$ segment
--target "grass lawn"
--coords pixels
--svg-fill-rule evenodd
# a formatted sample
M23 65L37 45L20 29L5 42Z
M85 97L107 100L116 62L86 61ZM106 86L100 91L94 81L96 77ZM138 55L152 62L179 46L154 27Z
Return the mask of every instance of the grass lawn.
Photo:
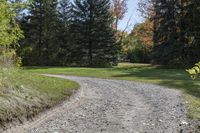
M104 78L114 79L131 80L152 83L161 85L175 88L180 89L184 92L187 102L188 102L189 114L190 117L200 119L200 80L194 80L196 81L191 80L189 76L185 70L177 69L163 69L157 66L153 66L146 64L138 64L124 63L120 63L119 66L111 68L90 68L68 67L28 67L23 70L27 72L39 73L58 74L81 76L95 77Z
M39 74L29 73L29 72L11 68L7 69L8 68L0 68L0 126L3 127L6 123L11 122L17 121L17 122L32 118L34 116L40 112L54 105L55 104L60 102L70 96L74 90L79 88L78 84L74 82L62 79L53 78L37 75Z

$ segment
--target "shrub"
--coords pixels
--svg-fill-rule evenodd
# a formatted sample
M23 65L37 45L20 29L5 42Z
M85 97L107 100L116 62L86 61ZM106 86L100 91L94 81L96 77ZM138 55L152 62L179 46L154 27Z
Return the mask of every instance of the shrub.
M11 49L6 50L2 49L0 49L0 66L3 67L10 67L17 66L17 67L21 66L22 62L21 63L21 58L17 57L15 50Z
M197 78L200 73L200 62L198 63L196 63L194 67L190 69L185 70L189 73L189 74L193 80Z
M136 63L148 63L150 62L151 50L152 49L151 46L143 44L137 37L132 36L128 36L124 39L122 48L124 56L126 56L126 59L131 62Z

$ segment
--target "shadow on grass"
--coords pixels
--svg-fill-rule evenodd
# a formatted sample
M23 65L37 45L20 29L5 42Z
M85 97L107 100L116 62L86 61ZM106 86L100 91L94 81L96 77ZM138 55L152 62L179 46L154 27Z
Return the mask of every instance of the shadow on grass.
M126 69L122 69L120 68L121 72L122 70L124 74L111 75L113 76L111 77L117 78L130 79L131 81L131 78L136 79L139 81L142 80L142 81L146 81L170 87L177 88L182 90L187 94L200 98L200 81L196 80L194 82L184 70L170 69L151 68L147 68L143 69L144 68L136 69L129 69L131 68Z
M170 80L172 81L162 81L158 84L160 85L164 85L165 86L179 88L177 89L183 90L184 93L189 94L198 98L200 98L200 83L199 85L192 81L191 82L189 81L176 81ZM199 83L198 80L197 82Z
M112 69L116 71L120 71L123 73L121 74L112 76L115 77L135 77L142 78L153 79L157 79L174 80L188 80L192 81L186 72L187 71L182 70L172 69L161 69L155 67L151 67L147 68L118 68Z

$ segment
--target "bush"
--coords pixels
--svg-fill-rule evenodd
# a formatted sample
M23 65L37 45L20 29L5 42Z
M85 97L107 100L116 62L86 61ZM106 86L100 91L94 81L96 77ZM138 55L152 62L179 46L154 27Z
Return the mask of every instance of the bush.
M132 52L129 53L130 62L139 63L148 63L150 60L150 53L148 49L142 44L136 44L135 47Z
M194 67L190 69L185 70L189 73L189 74L193 80L197 78L200 73L200 62L198 63L196 63Z
M127 36L125 40L123 42L123 46L122 46L123 48L122 49L124 57L125 55L126 61L129 61L133 63L148 63L150 62L151 52L152 48L149 46L144 44L136 37L131 36Z
M22 65L21 58L17 57L15 50L11 49L7 50L3 49L0 49L0 66L5 67L9 67L18 66L18 67Z

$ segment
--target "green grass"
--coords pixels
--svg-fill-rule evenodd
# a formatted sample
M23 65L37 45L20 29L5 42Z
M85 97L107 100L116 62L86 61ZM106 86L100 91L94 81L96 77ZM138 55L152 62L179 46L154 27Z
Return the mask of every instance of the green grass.
M7 123L10 122L19 121L23 121L31 118L40 112L46 109L51 107L56 104L69 97L73 92L74 91L80 87L77 83L63 79L53 78L47 77L32 73L16 69L10 68L9 69L5 68L0 68L0 126L4 127L3 126Z
M25 68L25 71L36 73L62 74L67 75L84 76L93 77L104 78L115 79L130 80L144 82L152 83L179 89L183 91L187 100L189 109L189 115L190 117L200 119L200 80L194 80L196 81L191 80L189 76L185 70L181 69L162 69L161 67L157 66L153 66L146 64L133 64L121 63L118 67L110 68L96 68L66 67L29 67Z

